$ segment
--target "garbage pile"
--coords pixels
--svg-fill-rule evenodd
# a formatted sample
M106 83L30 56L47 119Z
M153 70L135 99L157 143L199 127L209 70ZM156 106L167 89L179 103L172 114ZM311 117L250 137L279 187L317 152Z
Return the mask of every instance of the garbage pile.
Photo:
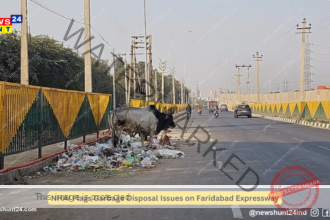
M75 149L72 146L68 147L68 151L62 154L58 155L57 165L44 167L44 171L47 171L55 173L60 170L65 169L71 169L72 171L91 170L95 171L99 169L106 170L116 170L138 168L150 168L154 167L157 161L162 158L167 159L184 158L184 153L180 151L175 150L175 143L169 143L172 145L161 145L159 139L154 138L151 143L145 142L142 148L140 136L131 138L129 135L122 135L120 147L116 148L112 147L111 141L104 143L97 143L94 145L85 145Z

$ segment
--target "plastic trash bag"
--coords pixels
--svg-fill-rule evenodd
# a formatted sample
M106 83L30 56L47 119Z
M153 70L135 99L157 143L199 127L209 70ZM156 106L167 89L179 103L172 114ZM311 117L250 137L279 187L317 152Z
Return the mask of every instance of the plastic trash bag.
M185 154L181 151L166 149L162 149L158 150L158 152L163 158L168 159L180 158L184 158Z
M130 143L132 148L138 148L142 147L141 142L132 142Z
M149 157L145 157L141 162L141 167L149 168L152 167L152 163Z
M97 156L89 156L88 160L89 158L89 162L90 160L93 164L94 163L100 158Z

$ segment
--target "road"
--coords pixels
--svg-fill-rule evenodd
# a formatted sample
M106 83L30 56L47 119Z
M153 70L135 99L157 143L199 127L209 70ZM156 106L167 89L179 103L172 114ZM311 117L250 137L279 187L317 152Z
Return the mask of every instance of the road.
M330 185L329 169L330 165L330 131L301 125L273 121L256 117L250 118L244 117L234 118L232 112L221 112L219 117L215 118L205 110L201 116L194 111L184 134L184 140L190 139L190 142L197 142L196 137L202 141L209 138L209 142L201 144L200 153L197 152L197 146L182 148L186 155L184 159L168 160L150 171L127 177L118 176L110 179L96 179L91 182L81 182L81 184L122 185L234 185L249 166L257 174L260 180L259 185L270 185L275 176L281 169L291 166L302 166L310 171L322 181L322 185ZM78 219L100 218L105 219L205 219L229 219L241 217L249 218L249 209L233 209L227 208L225 209L104 209L103 211L70 209L61 209L52 214L55 218L48 219L56 219L59 214L67 216L74 216ZM215 146L226 150L217 152L217 168L212 165L212 151L203 157L204 152L217 140ZM234 153L240 160L233 158L231 163L239 169L238 171L229 164L223 169L232 179L223 174L219 169L230 157ZM241 185L255 185L257 177L250 173L242 180ZM303 219L310 218L309 212L306 217L292 216L281 217L281 219ZM282 184L289 185L297 183L298 178L289 178ZM172 131L172 136L180 136L182 132L179 127ZM45 217L47 213L46 209L33 217ZM39 180L39 184L50 184L43 181L48 177L44 177ZM9 216L19 219L20 214L16 213ZM184 126L185 121L183 120L177 123L180 127ZM66 182L62 180L61 184L70 184L70 179ZM59 184L56 180L53 184ZM260 216L253 219L263 218ZM272 216L267 218L276 218Z
M277 172L286 167L293 166L301 166L312 172L314 176L321 179L323 185L330 185L330 177L328 173L330 165L330 145L329 130L282 122L278 122L256 117L250 118L244 117L234 118L232 112L222 112L217 119L204 110L203 115L198 115L194 112L185 132L183 137L190 142L201 142L200 153L197 152L197 146L182 148L186 155L184 159L170 160L163 160L153 169L138 175L126 176L117 176L111 179L91 179L77 182L73 184L85 184L102 185L107 184L149 185L234 185L249 166L260 178L260 185L270 185ZM217 152L217 165L224 164L233 153L246 164L245 165L236 158L230 160L239 170L235 169L229 164L223 169L233 180L227 177L212 164L213 152L209 152L204 158L203 153L217 140L215 147L226 149ZM52 176L37 179L29 184L65 184L72 183L73 179L56 177L50 181L46 181ZM240 185L254 185L257 177L250 172ZM179 127L184 127L185 120L178 120L178 126L170 135L180 137L183 132ZM290 178L284 183L288 185L297 183L294 178ZM209 143L202 142L209 137Z

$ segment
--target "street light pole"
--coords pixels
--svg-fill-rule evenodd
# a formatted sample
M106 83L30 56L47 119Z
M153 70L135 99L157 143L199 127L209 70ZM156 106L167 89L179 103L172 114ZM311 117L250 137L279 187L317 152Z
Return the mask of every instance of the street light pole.
M148 84L147 80L149 79L148 76L147 58L147 49L148 51L147 42L147 29L146 31L147 27L146 14L146 5L145 0L144 1L144 25L145 31L144 29L145 34L144 32L145 48L145 85L146 101L148 105L149 99L149 93Z
M21 84L28 85L29 85L29 79L28 64L29 66L28 57L28 27L27 20L28 22L27 13L27 0L21 0L21 12L23 21L21 25L21 72L20 70L21 77L20 75L21 80Z
M171 42L172 58L172 81L173 97L172 95L173 99L173 104L175 104L175 80L174 77L175 79L174 71L175 73L174 68L174 48L173 50L174 46L174 36L178 35L192 32L192 30L190 30L188 31L175 34L172 35Z

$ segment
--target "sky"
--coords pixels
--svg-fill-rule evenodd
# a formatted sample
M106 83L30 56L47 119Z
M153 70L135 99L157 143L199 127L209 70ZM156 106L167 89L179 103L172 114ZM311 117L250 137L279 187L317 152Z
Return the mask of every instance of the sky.
M297 23L301 27L303 18L307 18L307 24L312 23L311 33L307 35L311 46L311 60L314 90L319 85L330 85L330 68L328 64L330 60L330 0L276 0L271 1L257 0L166 0L146 0L147 18L147 34L152 34L153 67L158 69L160 60L167 60L167 67L174 67L176 71L176 78L184 77L186 84L195 90L198 81L203 96L208 96L211 89L224 88L227 79L229 89L236 90L236 65L253 65L250 69L251 92L256 93L256 63L252 57L257 51L264 56L260 64L260 84L262 94L271 91L283 91L283 82L286 74L289 85L289 90L293 91L299 89L301 40L302 36L297 29ZM111 52L114 48L116 53L129 53L130 49L131 36L144 34L143 0L91 0L91 19L94 29L91 33L96 38L92 40L92 48L104 42L105 46L101 59L112 59ZM28 0L28 6L29 24L32 35L44 34L63 42L68 47L73 48L76 41L76 37L64 42L63 38L73 17L75 21L71 33L83 27L82 20L84 5L82 0ZM0 14L2 18L8 17L12 14L20 14L20 0L1 0ZM241 87L242 93L246 93L247 69L241 69ZM36 3L40 3L58 14L48 11ZM13 24L14 29L20 30L20 24ZM138 60L144 61L144 55L137 55ZM173 55L171 48L173 38ZM82 47L78 53L84 52ZM65 19L57 14L64 15Z

